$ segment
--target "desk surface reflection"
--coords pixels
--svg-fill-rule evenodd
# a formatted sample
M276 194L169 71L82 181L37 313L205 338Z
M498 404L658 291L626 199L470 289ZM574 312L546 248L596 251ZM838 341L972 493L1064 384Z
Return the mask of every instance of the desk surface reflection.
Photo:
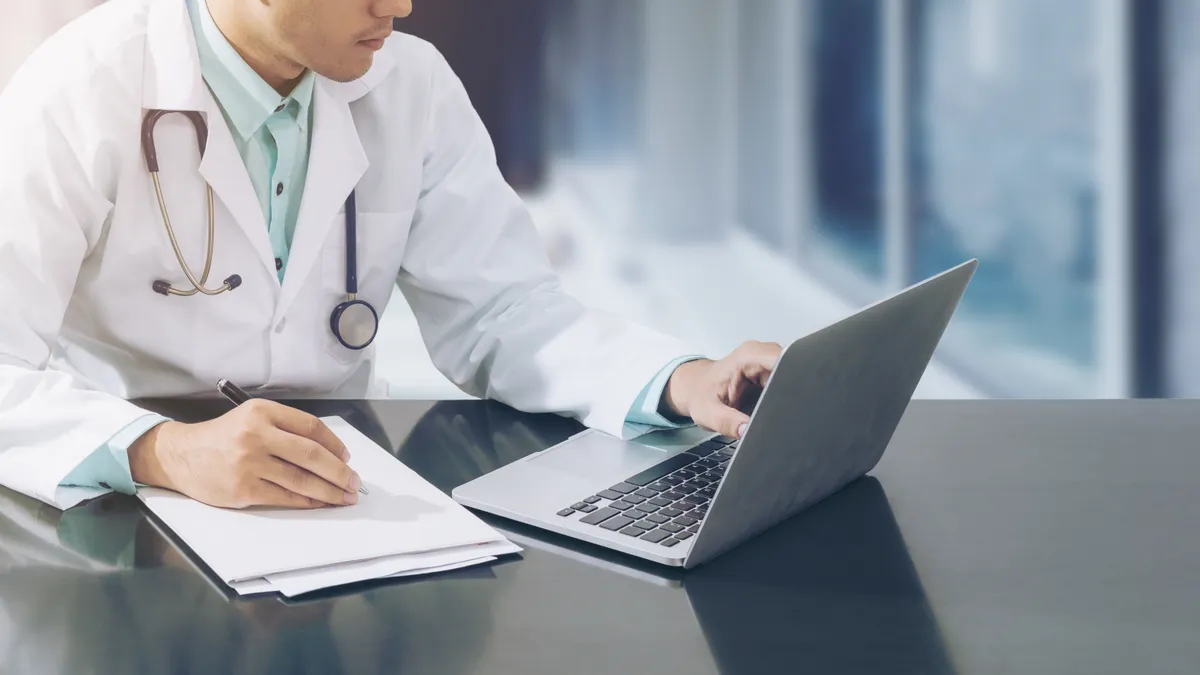
M113 494L63 513L0 488L0 673L110 673L843 673L1194 672L1200 631L1200 453L1189 446L1197 404L1170 402L1037 403L915 401L879 468L869 477L695 571L670 570L498 519L487 519L526 549L522 555L492 565L425 578L369 582L290 600L272 596L240 600L212 578L177 539L158 525L135 499ZM580 427L556 416L520 414L499 404L478 402L294 401L316 415L341 415L444 491L563 439ZM221 401L152 401L142 403L182 420L206 419L227 409Z

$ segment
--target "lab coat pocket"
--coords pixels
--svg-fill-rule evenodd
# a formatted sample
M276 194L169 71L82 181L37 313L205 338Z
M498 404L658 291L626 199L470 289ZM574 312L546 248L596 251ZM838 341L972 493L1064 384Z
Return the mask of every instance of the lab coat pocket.
M404 254L414 210L394 213L359 213L357 219L357 263L358 299L370 303L381 319L393 292ZM346 300L346 255L344 227L338 227L336 233L332 233L323 253L322 288L329 301L330 310ZM325 330L327 351L342 363L352 363L360 359L366 350L351 350L341 344L333 334L332 327ZM338 221L342 224L344 215L339 214Z

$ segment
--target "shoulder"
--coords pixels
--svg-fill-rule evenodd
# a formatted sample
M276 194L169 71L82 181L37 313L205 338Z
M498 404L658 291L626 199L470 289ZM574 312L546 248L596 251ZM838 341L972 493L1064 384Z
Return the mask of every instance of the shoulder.
M9 118L22 113L41 116L48 105L60 110L68 106L79 106L79 112L102 109L104 101L116 98L136 97L136 90L140 85L146 38L146 18L151 0L109 0L72 21L45 40L24 62L0 95L0 117Z

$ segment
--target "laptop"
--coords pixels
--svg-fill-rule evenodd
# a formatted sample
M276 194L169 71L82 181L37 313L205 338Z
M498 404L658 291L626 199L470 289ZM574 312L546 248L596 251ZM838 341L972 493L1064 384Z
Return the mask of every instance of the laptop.
M453 490L452 497L465 506L669 566L691 568L708 561L830 495L873 469L881 458L978 264L972 259L787 345L754 408L746 431L740 441L693 428L652 433L628 442L594 430L584 431L552 447L484 475Z

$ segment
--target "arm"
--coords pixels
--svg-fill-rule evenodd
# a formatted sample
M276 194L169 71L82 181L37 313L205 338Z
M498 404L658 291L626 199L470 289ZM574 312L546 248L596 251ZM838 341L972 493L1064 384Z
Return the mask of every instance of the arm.
M57 489L66 476L116 432L148 413L116 396L82 388L66 373L47 368L82 262L94 245L112 205L91 183L68 129L79 127L72 116L82 113L69 106L56 104L27 77L18 76L0 97L0 180L0 308L0 416L0 484L60 508L74 505Z
M562 291L545 255L540 238L521 200L505 183L497 167L491 142L455 75L439 54L435 57L424 166L424 183L398 282L415 313L433 362L453 383L472 395L498 399L524 411L564 413L614 435L631 436L624 420L641 389L671 360L693 352L676 340L613 315L589 310Z

